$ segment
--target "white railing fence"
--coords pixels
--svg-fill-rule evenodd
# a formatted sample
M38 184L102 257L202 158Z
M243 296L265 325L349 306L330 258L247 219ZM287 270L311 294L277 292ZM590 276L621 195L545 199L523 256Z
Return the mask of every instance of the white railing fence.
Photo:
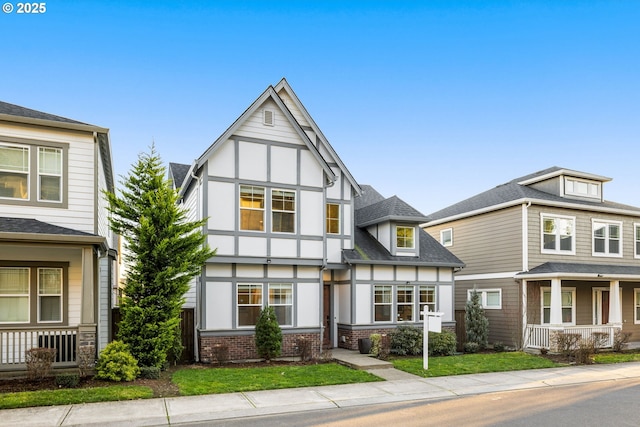
M525 348L542 348L551 349L551 332L558 331L567 333L580 334L583 339L590 339L594 333L600 333L604 334L606 338L603 345L604 348L609 348L613 346L615 332L621 328L619 326L605 325L592 325L564 326L560 327L544 325L527 325L525 333Z
M76 363L77 351L77 328L37 328L29 329L18 328L14 329L6 329L0 330L0 370L7 370L24 368L26 352L32 348L43 347L52 348L56 348L56 357L54 362L54 366L65 365L72 365Z

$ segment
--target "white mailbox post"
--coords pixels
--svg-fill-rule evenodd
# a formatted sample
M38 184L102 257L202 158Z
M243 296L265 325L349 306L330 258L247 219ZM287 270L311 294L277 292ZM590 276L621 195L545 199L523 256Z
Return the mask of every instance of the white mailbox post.
M442 323L441 319L444 314L443 312L432 312L428 311L428 306L425 306L420 314L422 314L424 321L423 344L423 369L428 370L428 332L435 332L440 333Z

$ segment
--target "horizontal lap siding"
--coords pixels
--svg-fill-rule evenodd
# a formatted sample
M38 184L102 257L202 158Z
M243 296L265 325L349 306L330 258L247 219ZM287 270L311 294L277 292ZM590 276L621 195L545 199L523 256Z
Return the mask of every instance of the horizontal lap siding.
M521 339L522 331L521 321L519 312L521 293L519 284L512 279L495 279L493 280L461 281L456 281L455 288L455 305L456 311L460 311L464 312L467 299L467 291L475 287L479 290L486 289L502 289L502 310L492 310L488 309L484 311L489 321L489 343L500 342L509 345L517 345Z
M241 137L243 136L253 138L257 138L274 141L285 142L295 144L302 144L300 136L288 121L279 108L272 101L268 101L243 123L240 127L234 134ZM275 126L267 126L263 124L263 109L269 109L275 112Z
M521 206L515 207L431 227L425 230L440 242L440 231L449 228L453 228L453 245L447 248L467 265L460 273L460 275L481 274L522 270L521 256L522 252L522 241Z
M530 269L548 261L578 263L629 265L639 265L639 260L634 258L634 223L640 222L640 218L636 218L628 216L555 208L549 208L534 205L529 208L528 220L529 265ZM561 215L575 217L576 225L576 247L575 255L547 254L541 253L541 213L555 215ZM622 239L623 257L605 257L592 255L592 220L622 221Z

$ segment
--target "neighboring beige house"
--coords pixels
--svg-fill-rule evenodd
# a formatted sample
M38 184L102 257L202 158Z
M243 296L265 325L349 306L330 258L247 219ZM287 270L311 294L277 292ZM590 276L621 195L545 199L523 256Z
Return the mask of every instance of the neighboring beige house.
M283 332L283 354L296 355L296 340L301 337L310 340L315 355L323 348L339 347L357 348L357 338L404 323L421 324L419 310L426 306L446 312L445 321L452 322L453 294L453 270L464 265L418 227L425 217L397 198L385 199L372 189L362 190L284 78L275 86L269 86L229 128L191 165L171 164L169 172L192 219L209 218L204 230L211 248L217 249L217 254L208 261L186 297L185 307L196 309L197 347L201 361L212 360L215 345L227 345L231 359L255 358L254 334L256 319L262 308L273 305Z
M640 208L605 201L605 185L611 178L557 167L553 167L511 181L429 215L429 220L422 225L426 231L466 263L466 268L456 275L456 311L463 311L470 292L474 287L480 292L489 323L489 341L534 348L551 347L550 330L571 331L587 337L594 332L606 332L609 346L616 330L632 332L631 340L640 340Z
M111 151L107 129L0 101L0 370L24 370L25 352L32 347L56 347L57 351L55 367L75 366L79 348L89 346L95 353L108 343L112 288L116 285L116 238L109 229L105 199L102 190L114 191Z

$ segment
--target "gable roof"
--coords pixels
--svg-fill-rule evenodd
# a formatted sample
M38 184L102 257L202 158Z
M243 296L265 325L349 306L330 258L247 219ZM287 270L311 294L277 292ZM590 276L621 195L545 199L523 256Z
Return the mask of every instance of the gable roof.
M369 185L360 185L362 191L359 196L354 198L354 208L357 210L382 201L386 198Z
M189 170L180 192L182 196L191 182L191 172L200 169L208 158L225 142L243 125L246 120L250 117L269 99L273 101L280 110L323 169L331 181L335 181L336 177L334 173L315 145L312 142L275 90L273 86L269 86L236 120L223 134L214 141L211 145L194 163Z
M106 239L101 236L51 224L34 219L26 218L0 217L0 241L26 241L30 242L35 241L63 243L98 244L106 248Z
M174 188L180 188L186 177L191 167L190 165L175 163L169 163L169 170L170 178L173 182Z
M608 201L593 201L561 197L527 186L529 184L564 174L573 176L588 177L604 181L611 179L558 167L553 167L515 179L428 215L428 221L422 225L429 226L449 221L529 202L539 204L584 210L589 210L636 215L640 215L640 208Z

